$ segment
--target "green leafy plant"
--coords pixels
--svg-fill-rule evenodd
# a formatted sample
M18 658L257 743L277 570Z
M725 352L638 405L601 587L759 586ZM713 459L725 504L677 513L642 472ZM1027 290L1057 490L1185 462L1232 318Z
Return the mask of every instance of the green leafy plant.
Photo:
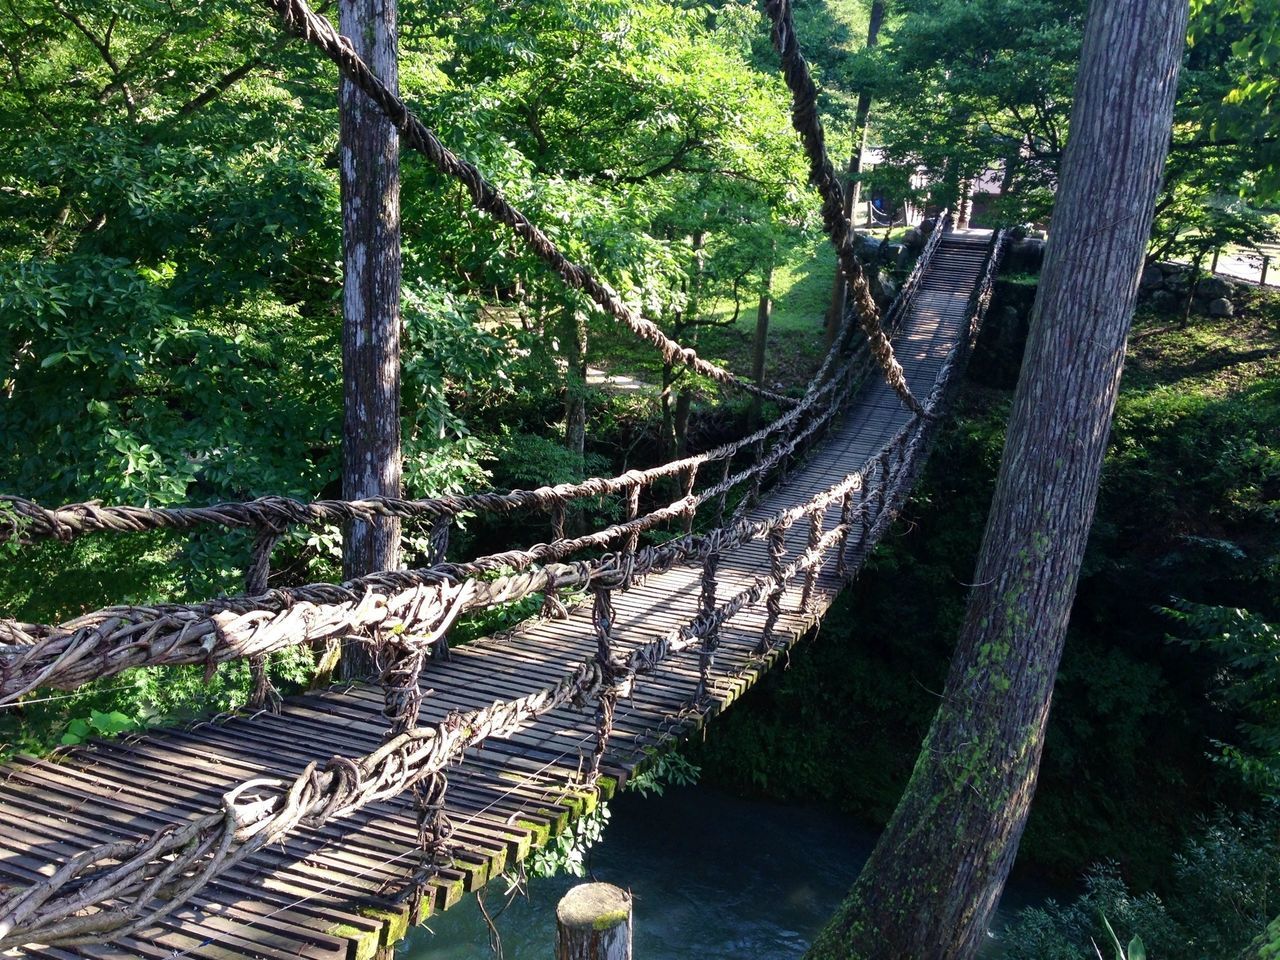
M67 729L59 742L64 745L76 745L94 736L110 737L125 732L140 729L143 725L140 721L117 710L109 713L93 710L87 718L75 718L68 723Z
M685 757L675 749L649 752L650 760L644 770L628 779L624 788L646 797L663 795L668 786L689 786L697 783L701 774L700 768Z
M1146 960L1146 951L1141 937L1135 934L1126 948L1121 943L1105 914L1101 914L1101 918L1107 933L1113 945L1115 952L1115 960ZM1099 947L1095 943L1094 948L1099 960L1105 960Z
M594 810L567 826L544 846L532 854L526 862L528 875L532 877L551 877L563 874L578 877L586 875L586 855L591 848L601 840L611 815L607 804L601 803Z

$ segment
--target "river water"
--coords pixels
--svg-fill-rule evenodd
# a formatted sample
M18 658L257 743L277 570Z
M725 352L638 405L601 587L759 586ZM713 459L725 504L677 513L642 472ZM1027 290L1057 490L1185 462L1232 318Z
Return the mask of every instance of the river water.
M638 960L777 960L800 957L847 892L875 842L875 834L826 809L742 799L711 787L669 788L661 798L625 793L610 803L612 816L603 838L588 854L588 877L630 889L634 896L634 952ZM530 881L526 896L517 896L496 920L505 960L547 960L553 954L556 902L579 878L558 877ZM488 931L474 897L467 897L460 905L413 931L397 951L399 960L483 960L491 956ZM485 901L491 915L503 907L505 883L500 880L489 886ZM1035 898L1015 887L1008 890L1002 911ZM999 942L993 938L983 957L999 957Z

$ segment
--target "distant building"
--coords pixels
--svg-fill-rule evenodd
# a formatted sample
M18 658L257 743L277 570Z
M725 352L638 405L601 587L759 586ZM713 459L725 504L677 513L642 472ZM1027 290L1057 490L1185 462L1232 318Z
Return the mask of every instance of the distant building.
M860 205L861 209L855 212L855 222L866 224L872 228L918 224L925 215L925 208L909 200L893 196L883 188L873 187L862 192ZM990 226L987 220L994 202L1002 192L1004 177L1004 163L997 163L971 182L966 202L961 204L960 216L975 226ZM883 147L869 147L864 149L862 157L862 169L864 173L873 170L885 161L885 152ZM913 191L922 191L931 183L922 167L910 178Z

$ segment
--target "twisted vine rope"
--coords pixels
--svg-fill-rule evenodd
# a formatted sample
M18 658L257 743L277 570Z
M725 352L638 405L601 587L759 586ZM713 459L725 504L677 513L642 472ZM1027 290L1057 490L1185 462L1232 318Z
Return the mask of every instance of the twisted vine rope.
M48 508L26 498L0 494L0 502L10 509L0 512L0 538L27 544L43 539L69 540L94 532L132 533L153 530L188 530L204 525L255 529L371 520L385 516L447 520L465 512L510 513L526 509L548 509L557 502L614 495L721 460L730 459L753 444L785 431L837 387L823 382L781 416L747 436L699 454L643 470L634 470L612 477L601 477L529 490L493 491L411 500L383 497L352 501L336 500L301 501L275 496L196 507L155 508L83 502Z
M818 113L817 90L796 36L789 0L767 0L766 9L773 22L772 40L781 58L784 76L793 96L792 123L799 134L810 162L810 179L821 195L823 221L851 293L856 314L866 335L871 351L887 382L908 409L918 416L924 415L924 408L912 393L883 328L861 264L856 255L855 234L843 211L844 190L827 153L823 128Z

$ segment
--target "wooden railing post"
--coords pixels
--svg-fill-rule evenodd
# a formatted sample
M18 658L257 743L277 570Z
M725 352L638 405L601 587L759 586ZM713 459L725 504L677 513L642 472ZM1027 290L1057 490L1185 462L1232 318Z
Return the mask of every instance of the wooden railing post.
M843 582L847 576L848 570L848 562L847 549L853 514L853 501L855 489L860 489L860 487L846 491L842 498L840 518L839 522L842 528L837 544L836 575Z
M453 516L446 515L436 518L432 523L430 529L430 547L429 566L445 563L450 541Z
M445 562L449 545L453 518L449 516L440 516L432 524L430 532L430 550L429 565L434 566ZM432 648L432 655L434 659L445 661L449 660L448 631L440 634L434 642Z
M284 535L284 531L273 527L264 526L259 529L251 552L250 561L245 574L245 593L250 596L260 596L268 592L271 560L271 554ZM249 658L251 685L247 706L255 710L266 709L272 713L278 713L282 702L269 677L267 655L261 654Z
M707 619L715 614L717 601L717 576L720 554L718 547L714 547L706 556L702 567L699 619ZM700 702L708 691L715 652L719 645L719 628L710 628L703 634L700 655L700 669L698 686L695 696L695 703Z
M762 437L753 444L752 462L755 469L752 475L750 488L746 501L748 510L759 502L762 481L761 472L761 467L764 457L764 449L765 439Z
M769 531L767 539L771 575L775 580L775 585L766 598L766 619L760 640L755 651L758 655L766 653L772 645L776 624L781 614L781 601L785 591L785 584L782 580L785 570L787 525L779 523Z
M692 497L698 472L698 464L694 463L684 470L685 477L683 487L683 496L687 499ZM692 530L696 514L696 507L690 506L685 511L682 523L683 532L688 535Z
M639 531L633 531L627 535L624 547L624 557L627 564L627 569L621 588L625 590L630 589L633 580L632 563L639 547ZM639 499L641 491L641 483L636 483L627 490L626 522L630 522L636 520L639 514Z
M610 589L597 586L594 591L594 601L592 617L597 643L596 661L602 671L604 684L598 698L596 717L596 742L592 757L591 772L593 777L597 774L612 731L614 713L619 691L612 685L613 661L612 641L615 614Z
M886 448L878 457L879 472L876 496L876 508L872 522L877 522L886 507L890 476L891 448Z
M585 883L572 888L560 901L557 907L557 924L555 960L632 960L632 899L630 894L613 885L601 883Z
M873 491L868 488L875 483L868 470L868 474L863 476L858 492L858 501L857 510L859 529L857 548L859 552L865 554L868 546L871 526L870 501Z
M565 539L566 507L563 498L557 496L551 507L552 542L556 542Z
M813 614L813 597L816 587L818 575L823 564L822 557L816 562L811 564L806 571L800 606L803 614L807 617ZM807 546L809 550L817 550L822 537L826 505L811 508L809 515L809 530Z
M717 500L715 526L719 527L723 526L727 499L729 491L726 485L732 472L733 460L733 454L724 457L720 485L725 487L718 496Z

